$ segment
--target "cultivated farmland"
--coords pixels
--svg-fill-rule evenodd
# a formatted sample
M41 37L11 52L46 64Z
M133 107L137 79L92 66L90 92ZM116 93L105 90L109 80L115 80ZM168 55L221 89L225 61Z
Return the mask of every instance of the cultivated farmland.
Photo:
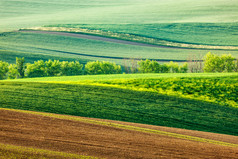
M180 78L174 78L174 80L169 80L165 76L157 79L145 78L139 75L132 76L128 81L124 79L128 76L118 75L111 76L117 80L108 81L110 76L96 76L103 79L99 81L89 80L95 76L88 76L84 77L78 76L80 78L74 77L72 81L70 77L63 77L62 79L58 77L60 81L54 81L54 78L40 78L41 82L34 81L34 79L28 79L17 81L2 81L0 89L1 93L1 107L27 110L48 112L62 114L117 120L140 123L173 127L214 132L237 135L237 100L237 94L236 93L237 87L237 73L232 74L228 74L223 77L218 77L214 75L211 77L207 76L200 78L190 78L194 76L191 73L189 78L180 74ZM201 89L200 91L208 92L207 93L197 92L196 88L205 85L206 81L217 82L216 87L217 91L221 91L220 96L215 93L211 94L213 88ZM230 92L234 97L226 97L226 91L222 92L224 81L230 82L235 92ZM179 84L192 85L183 91ZM162 90L175 93L169 94L165 93L161 94L160 87ZM191 80L197 80L197 86L191 84ZM159 81L164 81L163 84L166 88L160 86ZM198 98L200 93L204 94L204 98ZM113 84L118 84L118 87L114 87ZM219 101L224 102L223 106ZM191 93L187 92L190 88ZM225 98L220 99L221 95ZM134 87L136 89L130 89ZM79 79L84 78L84 80Z
M238 152L238 93L238 73L226 73L228 65L224 65L223 73L191 73L135 74L95 75L70 76L54 77L13 79L0 80L0 158L168 158L237 158ZM219 55L231 54L229 63L233 71L237 71L238 47L238 0L145 0L43 0L39 1L31 0L0 0L0 61L5 61L11 64L15 63L17 57L26 63L31 63L40 60L46 61L50 60L71 61L78 61L82 64L92 61L108 61L120 64L126 73L131 73L138 60L145 59L155 60L161 63L173 61L182 65L189 60L188 69L192 72L198 64L202 69L203 56L209 52ZM8 65L0 72L4 78L10 78L8 71L13 73L16 78L25 77L23 71L26 67L22 61L21 65ZM222 64L227 62L220 60Z
M237 154L237 136L224 135L194 131L146 125L112 121L61 115L53 114L24 111L0 109L0 126L1 130L0 135L1 142L5 144L0 144L0 154L4 157L26 157L63 158L81 158L92 159L89 155L101 158L174 158L190 158L195 156L201 158L207 157L211 158L215 158L219 157L224 158L229 157L234 159ZM186 145L186 149L182 148Z
M27 62L31 62L33 58L42 59L79 60L83 61L92 60L110 60L122 65L125 59L131 58L144 59L155 59L159 61L180 60L181 62L192 58L201 59L203 55L210 51L217 54L230 53L237 58L237 20L237 3L231 0L227 1L222 0L214 4L210 1L206 1L192 2L187 0L183 0L178 2L174 0L167 1L151 0L147 1L135 0L120 0L116 2L107 0L98 2L96 1L73 1L69 2L64 0L47 2L42 0L41 3L33 1L23 1L19 2L2 0L1 3L1 14L4 15L1 20L0 28L0 32L16 30L23 28L28 28L46 26L57 27L60 31L60 27L69 28L78 28L95 30L99 36L101 31L109 33L109 37L114 37L114 34L123 34L124 40L133 40L134 35L138 36L140 42L148 42L142 39L147 38L153 41L159 41L159 45L163 45L176 47L195 48L200 49L186 49L154 48L114 43L110 42L77 38L70 36L24 33L13 32L0 34L0 55L4 61L11 62L13 57L26 57ZM6 52L10 53L8 58L4 56ZM12 8L15 12L9 12ZM27 8L28 12L23 12ZM31 11L35 15L29 14Z

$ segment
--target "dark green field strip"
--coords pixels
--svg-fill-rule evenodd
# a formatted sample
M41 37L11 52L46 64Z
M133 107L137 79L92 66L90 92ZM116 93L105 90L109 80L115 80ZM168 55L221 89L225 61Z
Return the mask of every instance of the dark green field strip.
M100 118L133 122L156 125L182 128L205 131L229 134L234 135L238 135L238 113L237 109L198 101L159 95L155 93L134 91L123 89L105 87L81 85L54 84L40 83L29 83L3 82L0 82L0 104L2 108L8 108L38 111L79 116Z
M64 60L68 61L77 60L83 63L90 60L103 60L107 61L109 60L117 63L118 64L125 64L125 60L133 58L140 59L152 59L160 61L168 61L183 62L188 60L193 55L197 55L201 56L205 55L209 51L205 50L173 49L160 48L146 47L107 42L96 40L83 39L74 37L64 36L49 34L26 33L18 32L12 32L8 33L4 33L0 34L0 49L8 51L6 57L3 51L0 55L1 60L6 61L14 60L13 58L17 56L20 57L25 57L30 63L34 60L26 58L31 57L37 60L43 59L50 59L54 60L55 59ZM224 53L230 53L237 58L237 51L228 52L226 51L216 51L215 53L220 55Z
M107 59L113 59L126 60L130 60L134 59L137 60L139 59L137 58L132 58L134 57L130 58L126 57L108 56L104 56L94 55L83 53L70 52L66 51L57 50L42 48L33 48L35 49L47 51L50 51L60 53L74 55L76 55L90 57L102 58ZM148 59L151 60L155 60L161 62L171 62L169 61L178 62L186 62L189 60L184 60L168 59ZM140 58L139 60L147 60L144 58ZM199 61L203 61L201 60L196 60Z
M20 58L24 57L27 64L28 63L34 63L34 61L41 60L42 60L46 61L50 59L54 60L67 61L80 61L80 63L85 64L86 64L88 60L84 59L81 59L77 57L73 57L61 56L50 54L45 53L41 53L40 51L28 52L24 52L9 50L1 50L1 47L0 49L0 60L3 60L10 63L15 63L16 61L16 57Z
M79 28L93 30L98 30L106 32L110 31L110 32L122 34L128 34L132 35L161 40L169 41L177 43L182 43L202 45L212 45L237 46L237 34L236 32L238 28L238 23L162 23L156 24L157 23L153 24L67 24L49 25L49 27L56 27L75 28Z

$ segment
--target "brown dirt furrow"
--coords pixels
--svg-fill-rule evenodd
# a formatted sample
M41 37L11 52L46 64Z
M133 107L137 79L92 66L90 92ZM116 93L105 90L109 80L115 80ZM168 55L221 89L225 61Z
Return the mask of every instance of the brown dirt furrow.
M229 147L206 143L191 141L155 134L145 133L106 126L64 119L60 119L56 118L13 111L0 109L0 143L44 149L55 151L60 151L70 153L100 157L109 158L127 158L125 159L133 158L237 158L238 154L238 147ZM160 129L160 127L139 124L127 123L122 122L125 124L130 124L141 127L146 127L156 129ZM186 131L186 133L192 136L197 134L198 132L193 133L193 131ZM230 141L233 136L217 134L223 138L230 137ZM209 137L212 133L207 133L203 132L205 137L205 133ZM168 130L175 131L175 129L168 128ZM184 131L178 129L177 132Z
M197 137L214 140L219 141L226 142L234 144L238 144L238 136L227 135L225 134L220 134L208 132L199 131L193 130L189 130L176 128L170 127L158 126L150 125L135 123L131 123L119 121L109 120L100 119L90 118L86 118L89 119L100 121L104 121L112 123L127 125L128 125L145 128L157 130L163 131L180 134L192 136Z

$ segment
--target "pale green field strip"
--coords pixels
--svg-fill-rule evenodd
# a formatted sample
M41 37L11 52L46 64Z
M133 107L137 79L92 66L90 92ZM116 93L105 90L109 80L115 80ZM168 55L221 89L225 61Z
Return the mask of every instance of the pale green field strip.
M237 147L238 147L238 144L234 144L226 142L219 141L208 139L197 137L186 135L185 135L174 133L164 131L156 130L145 128L127 125L121 124L112 123L103 121L99 121L90 119L83 118L71 116L61 115L49 113L45 113L29 111L21 110L8 109L4 108L0 108L0 110L6 110L19 112L31 114L39 115L56 118L83 122L88 123L100 125L108 126L116 128L141 132L155 134L171 137L193 141L207 143L224 146Z
M220 46L204 45L200 45L184 43L178 43L170 41L151 38L128 34L108 32L100 30L94 30L78 28L74 28L56 27L35 27L37 28L32 28L20 29L20 31L28 31L34 33L34 31L46 31L48 32L43 32L41 33L55 34L55 32L68 32L72 33L85 34L101 36L109 38L114 38L122 40L130 41L135 42L137 43L124 42L127 44L136 45L138 42L137 46L138 45L145 46L143 45L150 47L163 47L163 46L172 48L176 48L195 49L200 49L219 50L238 50L238 47L234 46ZM122 41L117 41L112 39L111 41L114 42L118 43L122 43ZM108 42L108 39L100 39L103 40L107 40ZM144 45L146 44L153 44L151 45ZM51 33L50 31L55 31Z
M120 74L100 75L90 75L70 76L51 77L35 78L15 79L14 80L8 79L9 80L4 80L2 81L19 82L61 82L65 83L69 82L85 82L83 83L99 81L111 80L115 80L119 79L121 80L134 79L139 79L168 78L174 78L179 77L177 78L184 77L199 77L197 78L204 77L204 78L211 77L222 77L229 76L234 77L238 75L238 73L147 73L143 74Z
M41 149L18 146L13 145L5 144L0 143L0 159L1 157L6 158L16 159L19 158L26 158L27 155L27 158L37 158L40 156L41 156L40 158L45 158L43 159L52 158L63 158L80 159L97 159L96 157L86 156L74 154L69 153L61 152L54 151ZM4 152L1 151L2 149Z
M44 0L39 1L31 0L25 0L17 1L1 0L0 3L0 32L9 31L25 27L33 27L51 24L73 24L77 23L86 24L120 24L161 23L166 23L177 22L177 23L186 22L237 22L238 17L237 10L238 5L237 0L220 0L215 2L212 0L202 0L198 1L184 0L177 1L177 0L162 1L156 0L149 0L145 1L139 0L119 0L115 1L109 0L98 1L78 0L71 1L65 0L50 0L52 1Z

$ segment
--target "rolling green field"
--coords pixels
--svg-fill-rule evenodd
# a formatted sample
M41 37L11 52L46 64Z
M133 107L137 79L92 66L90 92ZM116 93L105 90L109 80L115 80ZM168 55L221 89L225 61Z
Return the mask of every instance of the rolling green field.
M182 97L178 95L170 95L144 89L145 87L134 82L134 86L137 86L137 89L131 89L130 84L126 87L113 87L111 84L116 82L120 83L124 78L130 81L141 81L141 83L152 80L160 81L161 80L165 81L173 75L171 74L167 75L155 74L149 74L147 75L119 75L83 76L44 78L15 80L1 81L0 86L1 98L0 103L2 108L8 108L38 111L89 117L117 120L148 124L165 126L189 129L236 135L238 134L237 117L238 112L236 107L227 106L216 103ZM223 74L223 78L218 74L191 74L187 75L177 74L177 80L185 81L191 77L201 79L213 79L224 80L233 82L235 89L237 89L237 74ZM113 79L110 84L107 80ZM220 89L217 85L218 91ZM201 80L200 82L205 82Z
M172 0L167 1L155 0L141 1L143 0L120 0L116 1L106 0L101 1L89 0L76 0L70 1L62 0L58 1L54 0L49 1L43 0L39 2L31 0L14 1L2 0L0 3L0 32L6 32L0 35L0 57L5 61L12 62L14 57L26 57L27 62L32 62L31 58L36 60L43 59L79 60L84 62L90 60L109 60L120 64L124 63L123 58L140 58L174 60L186 60L194 55L201 56L206 54L209 50L199 50L159 48L154 48L112 43L108 42L53 35L24 33L10 32L22 28L46 26L82 27L92 29L110 31L117 33L123 33L127 34L166 40L179 43L192 44L197 44L233 46L237 46L237 12L238 5L237 0L220 0L215 2L204 0L200 1L182 0L178 1ZM229 53L238 58L238 51L213 51L213 52L218 54Z
M84 63L89 60L98 60L111 61L115 62L119 64L124 64L125 60L124 59L129 58L166 60L170 61L171 60L187 60L191 57L195 55L198 57L205 55L210 50L181 49L159 48L140 46L121 44L95 40L84 39L73 37L68 37L57 35L41 34L33 33L11 32L13 33L2 33L0 37L0 54L1 60L14 63L14 57L25 57L27 62L31 62L35 60L44 59L52 59L67 60L71 61L74 60L78 60ZM211 52L218 54L231 53L234 57L238 58L238 51L230 51L214 50Z
M14 64L17 57L24 57L27 64L39 60L78 61L84 65L89 61L111 61L126 67L133 65L133 60L147 59L156 60L161 63L172 61L180 63L189 60L203 60L203 56L210 52L220 55L229 53L238 59L238 0L145 0L43 0L39 1L33 0L0 0L0 61L5 61ZM133 74L55 77L19 79L11 80L0 80L0 108L26 110L35 111L31 113L45 112L59 114L123 121L209 132L233 135L238 136L238 73L198 73L174 74ZM90 157L38 149L0 144L0 156L11 158L37 157L60 158L90 158ZM82 29L87 31L81 31L76 34L92 35L124 40L125 44L105 40L89 39L80 37L34 32L22 32L22 30L53 27L56 31ZM157 46L142 46L125 43L130 41L135 41L146 44L151 44ZM124 127L119 124L115 124L98 121L98 124L110 125L115 128ZM129 126L124 129L148 132L148 130ZM196 136L192 141L201 141ZM179 134L178 138L188 138ZM173 133L169 137L175 137ZM71 33L76 31L65 31ZM208 140L204 142L214 142Z
M159 0L149 0L145 1L139 0L119 0L115 1L107 0L100 1L90 0L74 0L70 1L64 0L53 0L49 1L45 0L40 1L28 0L17 1L1 0L0 5L0 22L1 20L0 31L8 31L18 29L24 27L29 27L46 25L51 24L118 24L123 24L127 23L132 24L151 24L155 23L194 22L237 22L238 17L237 10L238 5L237 0L220 0L215 3L211 0L202 0L198 1L190 0L182 0L178 1L174 0L163 1Z
M100 24L92 25L94 24L88 25L84 24L73 24L51 25L45 27L57 27L74 28L78 28L94 30L101 30L105 32L119 33L133 35L137 35L143 37L147 37L155 39L160 39L174 42L183 43L194 44L209 45L238 46L238 31L237 33L238 27L238 23L161 23L157 24Z

